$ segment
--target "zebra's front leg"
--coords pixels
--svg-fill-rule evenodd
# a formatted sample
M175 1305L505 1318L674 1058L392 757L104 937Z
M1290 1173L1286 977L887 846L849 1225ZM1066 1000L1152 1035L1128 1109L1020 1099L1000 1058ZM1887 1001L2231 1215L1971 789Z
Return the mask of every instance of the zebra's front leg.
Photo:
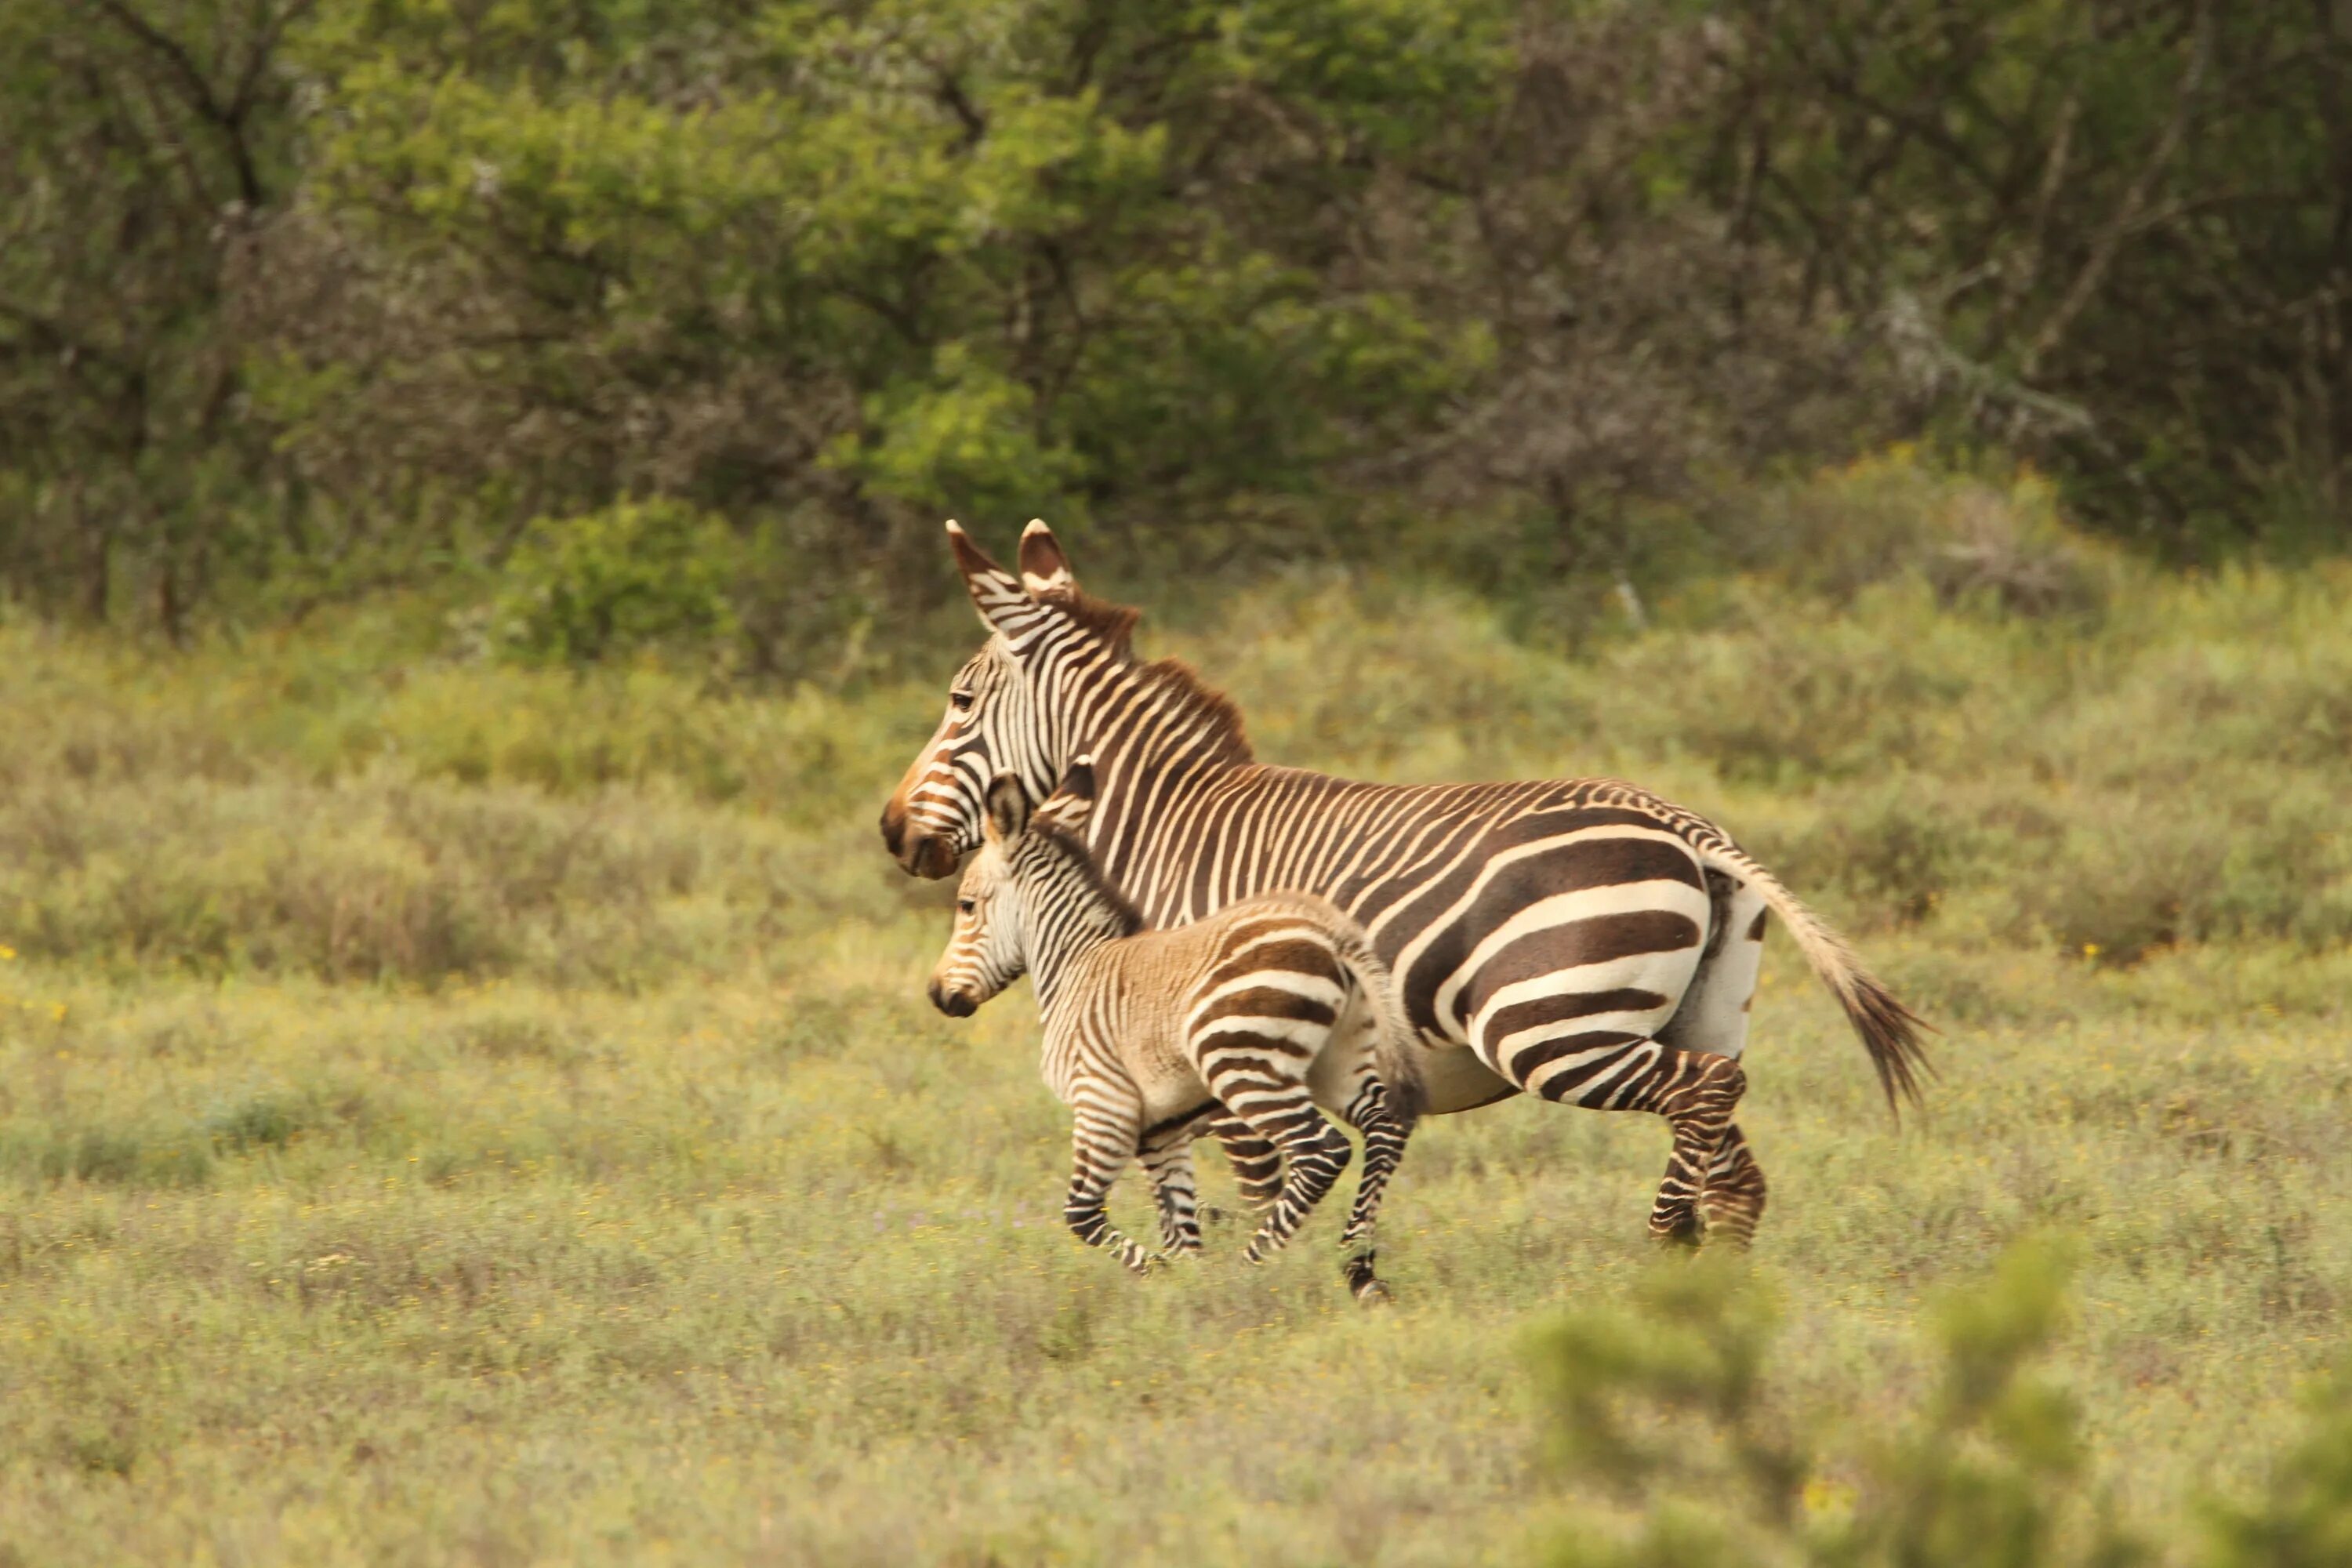
M1065 1220L1074 1234L1088 1246L1108 1248L1130 1271L1146 1273L1155 1259L1150 1250L1114 1229L1106 1214L1107 1196L1116 1178L1136 1152L1139 1131L1135 1119L1098 1107L1079 1110L1073 1139L1073 1172L1066 1203Z
M1139 1157L1152 1179L1164 1254L1171 1258L1198 1253L1202 1247L1194 1175L1189 1136L1181 1133L1144 1148Z
M1369 1303L1388 1300L1390 1291L1375 1274L1375 1228L1387 1182L1400 1163L1412 1131L1412 1122L1391 1108L1380 1079L1368 1076L1344 1111L1344 1118L1362 1133L1365 1144L1364 1160L1354 1205L1342 1239L1344 1277L1351 1293L1360 1300Z

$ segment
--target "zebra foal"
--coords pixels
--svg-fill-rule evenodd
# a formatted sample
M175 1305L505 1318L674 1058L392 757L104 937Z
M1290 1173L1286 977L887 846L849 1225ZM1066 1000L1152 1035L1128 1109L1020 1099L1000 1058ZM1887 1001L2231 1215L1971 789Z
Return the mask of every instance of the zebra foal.
M1073 1171L1064 1216L1075 1235L1141 1273L1160 1256L1198 1251L1200 1240L1188 1143L1212 1120L1234 1117L1284 1155L1284 1177L1245 1254L1255 1263L1280 1247L1341 1175L1352 1154L1348 1139L1322 1113L1328 1108L1364 1133L1366 1161L1344 1242L1349 1286L1362 1300L1386 1295L1373 1270L1373 1229L1383 1188L1404 1149L1415 1109L1410 1027L1395 1003L1387 969L1352 922L1318 897L1276 892L1248 899L1180 931L1145 931L1135 909L1100 877L1079 836L1095 805L1091 762L1078 758L1045 805L1034 809L1018 776L1000 774L986 788L983 844L961 884L954 931L929 984L932 1003L950 1016L967 1016L1026 971L1034 976L1044 1033L1041 1068L1050 1088L1074 1112ZM1108 1189L1129 1160L1139 1157L1153 1178L1164 1254L1155 1255L1111 1227L1104 1209Z

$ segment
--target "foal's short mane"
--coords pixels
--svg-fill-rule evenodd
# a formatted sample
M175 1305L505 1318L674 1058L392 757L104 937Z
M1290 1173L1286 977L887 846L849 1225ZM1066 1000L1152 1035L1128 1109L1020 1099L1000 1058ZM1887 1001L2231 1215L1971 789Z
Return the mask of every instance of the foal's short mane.
M1171 700L1173 721L1200 721L1214 745L1204 760L1239 764L1255 760L1240 710L1228 696L1208 684L1190 665L1173 658L1147 662L1138 661L1132 650L1132 637L1141 611L1076 590L1055 593L1051 600L1082 628L1101 640L1147 687Z
M1056 824L1033 817L1029 829L1079 870L1089 892L1112 910L1121 935L1131 935L1144 929L1145 921L1139 911L1101 872L1086 846L1075 835Z

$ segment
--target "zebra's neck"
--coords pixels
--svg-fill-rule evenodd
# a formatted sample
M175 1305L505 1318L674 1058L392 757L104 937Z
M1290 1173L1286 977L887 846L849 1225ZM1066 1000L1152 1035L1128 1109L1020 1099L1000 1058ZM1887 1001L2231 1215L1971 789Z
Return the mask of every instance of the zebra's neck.
M1097 871L1131 898L1143 892L1133 878L1137 828L1173 802L1263 771L1251 758L1230 704L1220 699L1202 702L1194 691L1145 666L1114 665L1076 669L1057 707L1071 719L1061 730L1071 741L1062 767L1080 754L1091 754L1103 799L1087 827L1087 846ZM1149 910L1157 900L1139 898Z

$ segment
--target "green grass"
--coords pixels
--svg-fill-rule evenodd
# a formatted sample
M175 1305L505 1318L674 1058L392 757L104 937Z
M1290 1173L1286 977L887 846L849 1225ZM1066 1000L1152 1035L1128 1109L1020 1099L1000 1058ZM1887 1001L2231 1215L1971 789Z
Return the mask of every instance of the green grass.
M874 841L870 813L935 715L936 682L761 698L709 691L653 664L583 679L487 668L402 642L396 614L344 636L211 648L167 664L23 627L0 630L0 1563L1496 1563L1526 1561L1596 1500L1545 1468L1532 1341L1560 1305L1622 1302L1652 1261L1642 1225L1666 1150L1657 1123L1517 1103L1426 1125L1391 1199L1383 1259L1399 1307L1361 1312L1339 1286L1331 1215L1269 1268L1245 1269L1229 1227L1200 1265L1139 1283L1059 1230L1066 1122L1038 1079L1025 995L953 1024L921 1002L949 893L898 877ZM2352 1293L2352 894L2344 801L2352 577L2123 581L2087 620L2027 620L1891 581L1827 614L1759 584L1570 659L1510 639L1477 607L1391 584L1276 582L1214 624L1160 637L1233 685L1266 756L1402 778L1620 770L1715 815L1858 932L1875 967L1948 1030L1928 1110L1895 1131L1844 1025L1776 936L1757 1011L1747 1123L1774 1186L1756 1264L1786 1302L1770 1397L1854 1445L1916 1404L1937 1365L1923 1307L2042 1227L2077 1238L2076 1304L2052 1371L2082 1405L2089 1477L2173 1561L2189 1560L2196 1499L2252 1489L2299 1426L2297 1392L2341 1355Z

